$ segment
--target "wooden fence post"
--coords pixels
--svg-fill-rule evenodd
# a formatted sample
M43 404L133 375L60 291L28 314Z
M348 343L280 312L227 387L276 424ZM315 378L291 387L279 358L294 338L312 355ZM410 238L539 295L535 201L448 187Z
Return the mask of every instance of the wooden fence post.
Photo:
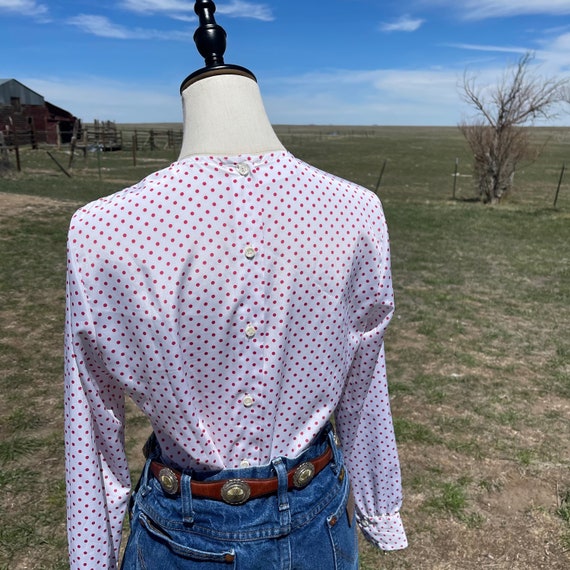
M88 130L87 128L83 128L82 133L82 137L83 141L82 141L84 157L84 164L87 165L88 159Z
M452 199L455 200L456 198L456 188L457 184L458 172L459 159L460 158L456 157L455 162L455 169L453 177L454 177Z
M102 180L101 158L101 153L102 151L100 143L99 145L98 143L96 149L97 160L98 170L98 174L99 180Z
M9 158L7 145L6 147L5 143L4 134L0 130L0 171L9 168L10 163Z
M565 163L563 163L558 183L557 189L555 195L553 206L555 209L556 207L560 189L563 179L565 171Z
M132 136L132 150L133 166L136 167L137 165L137 137L136 130L135 132Z
M79 126L79 121L75 121L73 127L70 148L70 156L69 161L68 168L71 168L73 163L75 151L77 144L77 138ZM58 141L60 141L59 122L58 124ZM58 144L58 148L60 148L59 146Z
M13 145L15 153L17 170L19 172L21 172L21 165L19 147L18 134L16 128L14 124L12 124L13 140Z
M30 143L32 148L32 149L36 150L38 147L36 137L35 127L33 119L31 117L28 119Z
M383 163L375 189L375 193L377 193L380 187L385 169L386 167L386 162L387 164L386 158L383 162Z

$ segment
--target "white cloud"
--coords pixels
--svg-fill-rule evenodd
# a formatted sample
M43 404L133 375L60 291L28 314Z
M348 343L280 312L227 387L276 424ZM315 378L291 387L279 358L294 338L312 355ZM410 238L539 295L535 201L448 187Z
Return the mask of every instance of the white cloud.
M191 32L163 31L139 28L131 29L124 26L113 23L106 17L96 15L80 14L80 15L67 19L67 23L75 26L87 33L100 37L129 40L130 39L151 39L174 40L190 41L192 37Z
M541 62L543 68L551 74L563 74L567 76L570 70L570 33L565 33L558 36L539 42L540 49L535 52L537 60Z
M464 70L458 66L454 69L425 68L412 70L390 69L366 70L334 70L260 82L268 113L272 122L280 124L301 124L305 123L337 125L341 124L350 125L416 125L455 126L472 111L461 98L459 87L462 81ZM487 89L500 81L506 71L504 62L495 58L473 69L478 83ZM533 70L551 75L540 60ZM566 114L559 117L557 125L569 124L570 116Z
M187 1L175 0L124 0L121 4L123 8L132 11L141 13L170 12L180 13L193 12L193 3Z
M547 46L550 51L561 53L560 52L570 53L570 33L565 33L558 36L545 45Z
M370 71L354 70L340 70L272 80L261 84L269 116L274 123L295 123L412 125L455 125L460 120L462 104L457 91L457 82L460 75L454 71L446 71L434 69L409 70L383 69Z
M222 4L220 3L217 7L217 12L232 17L250 18L265 21L273 21L274 17L272 13L271 8L264 4L259 4L238 0L231 0L230 2Z
M170 16L169 17L175 20L185 22L191 22L196 28L197 19L198 18L194 15L176 14L172 13L168 15Z
M553 75L566 74L570 71L570 32L566 32L561 34L555 35L541 39L536 39L531 46L505 46L478 44L463 44L459 43L443 44L448 46L463 50L484 52L500 54L502 53L520 55L530 52L534 54L536 63ZM496 64L496 58L492 60Z
M380 25L381 31L390 32L398 31L407 32L411 32L415 31L420 28L424 21L423 19L413 18L407 15L406 15L392 22L385 22Z
M450 44L443 44L452 47L465 50L489 52L504 53L523 54L531 51L529 48L512 46L513 47L505 46L486 45L478 44L458 44L452 43Z
M0 0L0 11L5 11L17 13L27 16L40 17L47 16L48 10L47 5L39 3L34 0Z
M478 20L490 18L523 15L563 15L570 14L570 0L423 0L426 4L448 6L453 10L461 12L466 19L473 19Z
M111 80L104 77L58 77L41 78L37 77L19 77L22 83L41 94L50 102L65 109L86 122L91 122L95 119L104 120L114 120L118 122L181 122L182 118L181 104L177 86L161 86L154 89L145 83L140 85ZM160 116L156 113L160 108Z
M88 33L101 37L120 39L127 39L132 38L132 33L125 27L112 23L108 18L101 16L84 14L80 14L67 20L68 23L75 26Z
M171 17L178 19L185 17L189 14L194 14L194 3L180 0L123 0L122 7L128 10L140 13L164 13ZM272 21L274 18L270 7L265 4L261 4L242 0L230 0L227 2L216 4L216 13L234 17L255 19L263 21Z

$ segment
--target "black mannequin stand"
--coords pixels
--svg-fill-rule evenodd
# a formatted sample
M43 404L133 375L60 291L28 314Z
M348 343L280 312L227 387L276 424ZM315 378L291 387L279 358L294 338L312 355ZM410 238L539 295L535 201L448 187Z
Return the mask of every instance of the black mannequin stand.
M207 77L224 74L242 75L256 81L255 75L249 70L243 67L224 63L224 55L226 48L226 39L227 35L224 29L216 23L214 16L216 8L213 0L196 0L194 10L199 17L200 25L194 33L194 40L199 52L205 60L205 67L194 72L183 81L180 88L181 92L194 82Z

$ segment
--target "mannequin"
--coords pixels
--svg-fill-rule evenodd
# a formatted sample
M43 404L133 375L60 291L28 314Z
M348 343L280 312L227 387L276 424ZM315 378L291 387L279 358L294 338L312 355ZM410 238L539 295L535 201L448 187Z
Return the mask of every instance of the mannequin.
M386 381L383 340L393 309L387 231L380 201L371 191L312 167L286 151L270 125L254 74L242 67L224 64L225 31L214 23L212 0L198 0L195 7L201 22L194 39L207 64L182 82L184 136L180 159L128 188L86 205L74 214L69 231L65 342L65 442L70 570L118 570L123 520L128 509L131 530L120 570L240 568L358 569L358 550L355 517L365 536L384 551L404 548L407 543L400 517L401 484ZM154 430L145 447L146 462L137 485L132 489L124 433L126 393L150 419ZM338 439L329 420L334 416Z
M258 154L270 151L285 150L274 132L266 113L257 82L249 76L220 70L220 74L205 74L197 78L182 90L183 114L183 141L179 159L194 155L212 154L216 155L233 156L241 154Z

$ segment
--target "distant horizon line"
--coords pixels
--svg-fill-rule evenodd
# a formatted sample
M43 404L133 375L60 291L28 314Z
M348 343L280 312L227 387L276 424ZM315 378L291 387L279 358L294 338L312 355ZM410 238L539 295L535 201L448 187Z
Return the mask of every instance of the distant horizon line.
M389 128L424 129L434 128L443 129L457 129L460 124L452 125L406 125L384 124L344 124L322 123L272 123L272 127L277 128L321 128L344 129L366 129ZM92 125L95 121L113 123L118 126L159 125L183 128L183 123L180 121L153 121L127 122L95 119L90 121L81 120L83 124ZM566 129L570 128L568 125L523 125L524 128L539 129Z

